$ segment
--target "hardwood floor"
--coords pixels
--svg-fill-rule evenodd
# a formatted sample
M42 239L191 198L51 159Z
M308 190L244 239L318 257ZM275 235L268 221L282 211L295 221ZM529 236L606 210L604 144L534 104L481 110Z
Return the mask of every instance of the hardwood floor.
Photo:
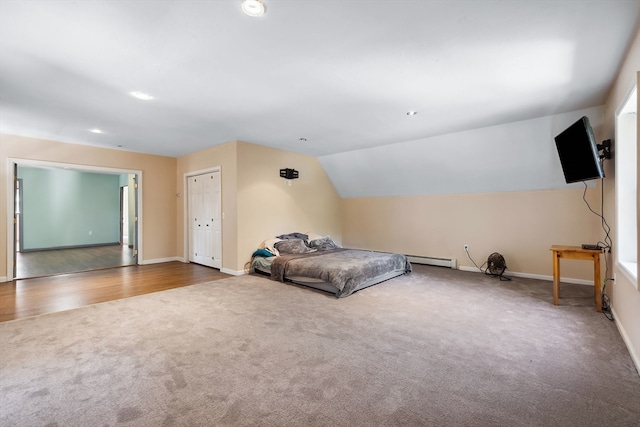
M132 249L127 246L117 245L102 246L25 252L16 253L16 278L28 278L75 272L130 265L135 265L137 262Z
M92 304L134 296L226 278L231 276L212 268L190 263L174 262L146 265L137 265L30 279L18 279L10 282L0 283L0 322L23 318L35 315L66 310Z

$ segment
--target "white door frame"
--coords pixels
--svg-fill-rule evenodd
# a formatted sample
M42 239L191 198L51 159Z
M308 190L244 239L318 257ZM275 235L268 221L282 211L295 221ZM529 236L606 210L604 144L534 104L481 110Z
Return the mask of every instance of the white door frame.
M184 262L189 263L189 233L188 210L188 206L189 202L188 197L188 179L191 177L216 172L220 173L221 188L220 189L220 198L222 198L222 179L221 166L215 166L213 167L184 173L183 178L183 222L184 243L183 254L183 258ZM224 218L221 211L221 218L222 222L221 227L221 248L223 248L224 237L223 233L224 225ZM220 270L223 270L222 264L223 262L223 250L221 250L220 258L221 266ZM222 203L220 199L220 206L222 212Z
M7 222L6 226L7 234L7 281L15 279L13 271L13 264L15 255L14 250L14 226L13 222L14 214L14 179L13 174L15 166L29 167L52 168L85 172L101 173L106 174L136 174L138 185L138 217L136 235L138 242L138 254L135 261L138 265L142 264L143 243L142 198L142 170L121 169L106 167L72 164L55 162L13 158L7 158L7 165L6 189L7 199Z

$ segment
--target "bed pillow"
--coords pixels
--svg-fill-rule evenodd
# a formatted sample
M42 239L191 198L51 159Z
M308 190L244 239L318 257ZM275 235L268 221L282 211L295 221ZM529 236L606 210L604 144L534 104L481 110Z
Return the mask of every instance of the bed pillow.
M321 239L323 236L309 231L309 232L304 233L308 235L308 238L305 240L309 241L314 240Z
M288 240L284 240L276 243L275 247L281 255L296 254L300 254L317 251L307 246L304 240L300 239L290 239Z
M279 239L285 240L300 239L306 240L309 238L308 235L302 233L296 232L292 232L294 233L285 234L277 236L275 236Z
M319 250L329 250L333 249L340 248L328 235L319 239L311 240L309 243L309 247Z

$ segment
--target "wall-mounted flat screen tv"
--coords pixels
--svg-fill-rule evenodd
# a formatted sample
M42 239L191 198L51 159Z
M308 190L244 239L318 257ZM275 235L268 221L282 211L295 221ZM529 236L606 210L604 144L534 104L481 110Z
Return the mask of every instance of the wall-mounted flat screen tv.
M595 179L604 178L604 173L599 156L596 142L588 118L585 115L561 133L555 137L555 141L566 183L570 183Z

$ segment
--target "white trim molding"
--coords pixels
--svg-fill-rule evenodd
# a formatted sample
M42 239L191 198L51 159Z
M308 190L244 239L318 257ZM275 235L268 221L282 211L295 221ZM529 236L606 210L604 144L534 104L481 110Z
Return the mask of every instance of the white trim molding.
M220 270L222 273L229 274L235 276L239 276L249 274L250 270L233 270L225 268L221 268Z
M169 262L177 261L181 262L185 262L183 258L179 257L168 257L166 258L150 259L140 262L141 265L146 265L162 263Z
M622 338L624 343L628 350L637 372L640 376L640 355L634 352L632 342L629 336L624 327L621 323L617 321L618 317L616 311L612 306L612 312L614 319L615 323Z
M553 281L553 276L549 275L541 275L526 273L509 271L505 271L503 276L508 276L528 278L549 281ZM561 277L560 280L563 283L567 283L578 284L583 285L594 286L593 280L580 279L574 278ZM459 270L466 271L470 271L474 272L483 273L483 271L475 267L461 266L460 265Z

